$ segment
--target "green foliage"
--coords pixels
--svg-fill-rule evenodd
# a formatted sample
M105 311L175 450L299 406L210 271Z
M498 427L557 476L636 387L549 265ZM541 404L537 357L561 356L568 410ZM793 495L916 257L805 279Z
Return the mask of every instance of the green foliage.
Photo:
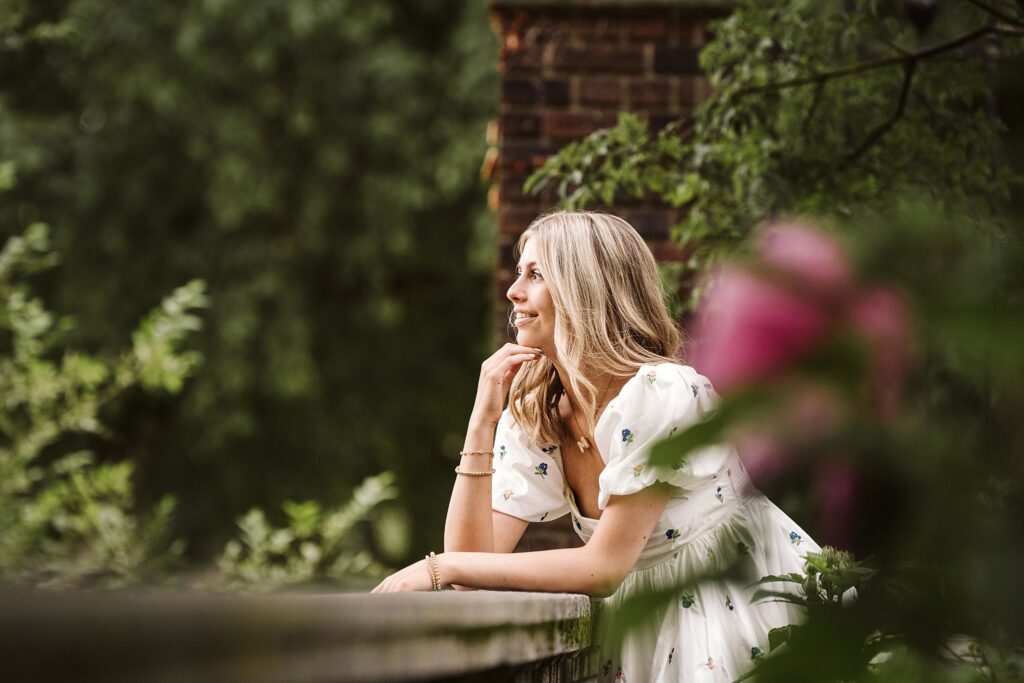
M55 317L29 287L28 278L56 264L57 256L50 248L48 227L37 222L22 235L9 239L0 254L0 345L5 350L0 360L0 431L0 580L35 585L58 586L111 586L158 578L177 561L184 548L182 542L171 538L170 525L175 507L173 497L162 497L150 511L139 513L134 496L133 463L100 461L92 452L74 447L84 435L105 435L98 411L136 385L151 391L178 392L198 360L198 355L180 351L188 333L201 326L196 311L206 306L203 283L196 280L176 290L138 326L131 349L110 360L65 348L64 341L72 321Z
M840 463L857 477L856 499L846 511L857 550L872 553L872 578L842 553L810 558L807 574L762 579L790 583L795 591L764 590L759 596L808 606L808 622L774 632L773 644L787 643L758 665L753 677L759 681L843 680L902 681L1020 680L1024 624L1016 606L1024 601L1018 578L1024 571L1024 481L1021 477L1021 415L1024 411L1024 365L1019 341L1024 333L1024 305L1019 288L1024 260L1024 227L1010 215L1002 232L976 222L968 211L946 212L920 201L907 199L882 212L867 211L836 226L857 255L862 276L897 288L910 304L916 336L914 369L903 386L900 412L883 420L864 398L863 360L845 351L845 339L832 339L767 382L724 396L720 409L708 420L679 433L653 450L651 463L670 468L698 449L755 430L771 430L784 446L776 457L787 467L785 477L771 484L772 498L804 500L811 520L834 493L814 483L822 465ZM787 422L787 397L795 381L823 383L843 399L836 422L826 425ZM855 585L858 599L838 610L839 596Z
M714 39L701 51L701 63L714 92L692 117L652 134L634 115L622 114L616 126L562 149L526 185L532 191L555 185L565 206L612 205L617 198L640 198L650 191L670 205L687 208L686 218L675 230L677 240L694 248L693 270L703 272L719 258L737 251L756 222L779 215L809 214L821 217L847 217L865 207L883 208L904 194L918 195L948 209L969 202L990 217L1019 179L1009 169L1001 141L1006 125L991 113L990 83L997 64L1020 56L1024 37L1019 8L1011 2L990 3L994 9L1017 19L1017 23L993 21L994 14L971 3L935 2L936 12L923 33L906 18L899 3L868 0L842 4L807 1L758 0L740 3L731 14L713 25Z
M275 510L285 499L343 500L359 480L386 467L396 473L419 545L431 544L441 524L448 466L472 402L479 361L489 346L493 220L484 210L485 189L478 178L486 123L496 103L495 42L483 3L326 0L199 0L110 3L105 0L6 0L0 79L0 187L18 181L0 197L0 232L14 235L36 219L51 222L65 264L42 282L55 310L76 312L75 346L112 353L158 296L190 278L202 277L217 294L197 343L205 368L173 403L155 396L120 406L107 417L138 465L140 496L151 501L170 490L183 502L177 519L197 560L213 556L231 533L231 520L254 504Z
M286 502L283 507L289 523L283 528L272 527L261 509L254 508L237 521L241 537L228 542L218 562L221 575L214 585L232 589L266 591L291 586L329 581L344 585L361 576L382 579L387 572L362 546L356 525L368 519L379 504L397 497L394 475L388 471L364 480L357 488L348 504L333 510L323 510L316 501Z
M792 573L782 576L771 575L761 578L756 584L787 583L797 584L798 592L765 588L754 593L753 600L777 600L801 606L809 610L821 608L832 609L841 608L847 592L860 586L878 572L853 559L850 553L825 546L820 553L807 553L804 574ZM770 634L770 639L780 643L778 635L773 639ZM776 644L770 643L773 650ZM790 627L785 627L787 633Z

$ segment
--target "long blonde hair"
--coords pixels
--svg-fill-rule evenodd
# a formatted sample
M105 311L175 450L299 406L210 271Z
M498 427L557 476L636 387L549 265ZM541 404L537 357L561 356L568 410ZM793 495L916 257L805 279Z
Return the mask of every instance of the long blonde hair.
M551 295L555 311L554 340L557 358L568 376L572 391L585 415L592 415L597 407L597 388L586 378L585 371L609 372L618 377L634 375L643 364L673 362L683 339L665 304L665 294L653 255L636 230L623 219L609 214L580 211L555 211L536 218L518 240L515 251L517 260L528 240L536 240L537 261ZM515 420L537 444L557 443L572 433L559 417L558 403L565 390L552 360L543 358L523 366L511 386L508 405Z

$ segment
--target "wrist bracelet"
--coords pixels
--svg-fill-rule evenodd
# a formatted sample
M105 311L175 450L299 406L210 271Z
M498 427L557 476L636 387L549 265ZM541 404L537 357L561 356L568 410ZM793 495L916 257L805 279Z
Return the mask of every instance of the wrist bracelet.
M493 450L470 450L468 451L464 450L460 452L460 456L471 455L488 455L493 457Z
M432 590L436 592L441 590L441 584L439 570L435 554L432 550L425 558L427 565L428 572L430 575L432 586Z
M497 471L493 468L485 471L470 471L462 470L460 466L456 466L454 470L457 475L472 476L486 476L493 475Z

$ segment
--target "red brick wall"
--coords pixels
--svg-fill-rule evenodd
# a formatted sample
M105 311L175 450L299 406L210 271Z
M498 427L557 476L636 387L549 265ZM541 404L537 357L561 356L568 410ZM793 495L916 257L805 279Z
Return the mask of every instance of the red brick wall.
M707 22L722 10L700 8L691 3L643 7L638 3L625 0L618 5L611 3L573 7L573 3L499 2L492 6L492 22L500 40L501 104L493 157L491 205L498 215L500 249L497 294L501 298L509 285L514 241L537 214L554 206L558 198L551 192L526 197L521 189L526 178L563 145L614 123L618 112L629 110L657 129L688 113L709 94L709 87L698 66L698 52L706 40ZM610 207L631 222L645 238L659 259L675 259L677 253L668 238L670 227L680 216L667 208L650 202L630 202Z
M485 169L493 183L489 204L497 212L499 233L499 263L496 287L496 322L499 343L515 338L505 319L508 307L504 295L511 282L514 243L533 218L558 204L555 193L547 191L538 196L526 196L521 189L526 178L563 145L614 123L618 112L632 111L656 129L689 113L710 91L698 65L698 53L706 39L708 20L723 13L726 2L660 2L570 1L509 0L492 4L492 23L500 42L501 103L499 120L490 133L492 149ZM645 238L659 261L681 258L668 236L672 225L681 218L676 211L648 200L618 204L609 208L628 220ZM547 535L534 525L520 548L534 549L566 544L566 538L574 539L566 518Z

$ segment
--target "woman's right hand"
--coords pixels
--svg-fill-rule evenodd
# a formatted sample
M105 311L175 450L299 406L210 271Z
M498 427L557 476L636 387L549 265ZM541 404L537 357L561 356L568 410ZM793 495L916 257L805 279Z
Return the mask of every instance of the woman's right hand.
M499 421L511 384L523 363L539 359L542 355L540 349L511 343L507 343L482 363L476 398L471 419L471 423L492 427Z

